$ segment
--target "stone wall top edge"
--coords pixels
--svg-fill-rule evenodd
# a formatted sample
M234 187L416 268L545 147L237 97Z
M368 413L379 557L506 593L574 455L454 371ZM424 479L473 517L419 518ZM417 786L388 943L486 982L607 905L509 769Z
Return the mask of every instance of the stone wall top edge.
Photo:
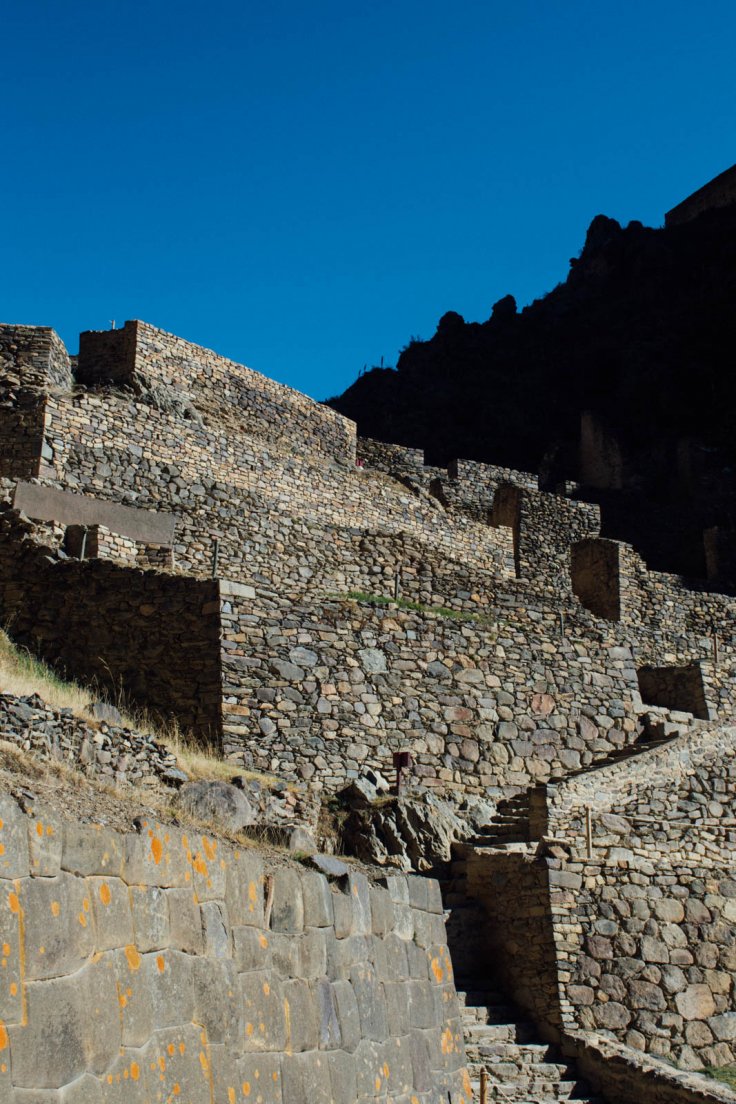
M612 1071L617 1067L636 1077L642 1090L654 1091L680 1090L677 1096L669 1097L657 1095L656 1099L677 1101L681 1104L687 1101L697 1104L735 1104L736 1096L727 1086L714 1080L706 1080L703 1076L679 1069L664 1061L643 1053L595 1032L576 1032L568 1031L563 1033L562 1044L564 1053L571 1053L579 1059L587 1053L592 1058L606 1063Z
M142 335L157 336L188 346L192 351L208 356L214 356L219 360L240 371L244 370L267 381L286 392L297 395L310 402L334 422L355 425L353 421L333 409L328 407L297 389L273 379L269 376L205 346L200 345L185 338L139 319L125 321L124 328L130 327L135 330L138 338Z
M698 752L704 755L713 750L725 751L722 746L724 739L734 741L733 753L736 754L736 728L730 725L685 732L663 745L647 749L622 761L580 773L554 783L553 791L556 803L571 798L578 792L586 797L591 786L599 790L608 781L616 781L624 785L629 781L632 786L637 783L642 770L649 772L653 764L671 761L682 770L698 764Z

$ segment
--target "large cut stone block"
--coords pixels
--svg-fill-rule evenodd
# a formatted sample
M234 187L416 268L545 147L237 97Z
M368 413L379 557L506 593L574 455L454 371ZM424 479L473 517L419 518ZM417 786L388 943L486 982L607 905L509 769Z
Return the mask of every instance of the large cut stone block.
M112 1063L120 1047L121 1033L114 973L111 962L105 957L71 977L59 977L44 981L31 982L26 986L27 1024L8 1027L11 1048L14 1085L25 1088L57 1088L72 1082L89 1069L100 1074Z
M0 887L0 941L3 953L0 962L0 1019L4 1025L21 1022L23 1013L23 995L22 991L24 946L22 938L22 919L20 901L13 882L1 882Z
M215 961L199 958L192 962L192 978L194 1001L194 1021L203 1025L211 1042L225 1044L236 1054L240 1052L244 1028L240 988L235 965L230 961Z
M165 949L170 944L169 910L166 891L156 886L131 887L129 893L135 938L131 940L141 952Z
M316 872L305 872L302 876L302 886L304 906L304 922L307 927L330 927L333 923L333 908L332 901L333 895L327 880L322 874Z
M236 852L229 857L225 871L226 879L226 903L232 926L249 925L264 927L264 873L262 860L256 853L246 852Z
M121 877L124 854L125 838L116 833L101 826L79 825L65 821L63 825L63 834L62 869L74 874L85 876L102 876Z
M32 980L71 974L80 968L95 950L95 935L91 901L85 881L64 872L55 878L24 879L21 883L18 895L23 913L25 933L25 963L26 977Z
M322 978L312 984L314 998L317 1017L319 1044L319 1049L330 1050L338 1048L342 1045L342 1040L336 998L333 986L326 978Z
M360 1018L361 1038L384 1042L388 1035L388 1024L385 998L382 984L378 979L372 965L355 966L350 972L350 980L358 1006Z
M356 996L353 988L348 980L338 980L331 984L335 1000L340 1031L342 1049L351 1052L355 1050L361 1040L361 1030L360 1013Z
M166 893L169 910L169 941L171 947L189 954L202 954L204 950L204 937L201 911L195 894L192 889L169 889Z
M282 1061L283 1093L284 1102L290 1104L333 1104L328 1057L317 1050L308 1053L289 1055L285 1055Z
M147 1104L150 1099L146 1088L144 1063L146 1059L143 1051L138 1049L128 1050L122 1049L120 1054L108 1069L101 1080L102 1104Z
M143 1050L145 1083L151 1101L175 1101L182 1098L189 1104L211 1104L212 1099L209 1051L205 1034L197 1025L188 1024L184 1026L158 1032Z
M52 811L36 808L33 817L27 820L29 843L30 873L40 877L53 877L60 872L63 843L62 823Z
M99 951L123 947L134 942L134 932L128 888L122 880L115 878L98 878L94 877L87 880L87 895L92 902L96 934L96 948Z
M286 1023L281 984L272 972L258 971L240 976L240 981L245 1027L245 1038L244 1047L246 1051L283 1051L286 1043Z
M308 982L302 979L293 979L282 984L284 1014L286 1025L286 1052L297 1052L315 1049L318 1044L318 1035L317 1020L313 995Z
M281 1055L260 1053L247 1055L237 1062L238 1078L243 1100L250 1104L251 1100L255 1104L291 1104L282 1094ZM242 1098L238 1097L238 1104Z
M4 795L0 795L0 879L15 879L28 876L30 866L27 824L26 818L13 799Z
M226 870L231 857L226 847L215 838L207 836L191 835L183 837L186 858L191 867L194 889L200 901L204 901L224 898L226 891Z
M186 858L188 849L183 842L183 834L170 826L144 821L138 834L127 834L124 839L124 859L123 876L128 885L156 885L167 888L184 887L191 883L192 873Z
M301 879L299 874L295 869L283 867L273 873L273 903L271 917L271 928L275 931L290 933L302 932L304 925L304 910Z

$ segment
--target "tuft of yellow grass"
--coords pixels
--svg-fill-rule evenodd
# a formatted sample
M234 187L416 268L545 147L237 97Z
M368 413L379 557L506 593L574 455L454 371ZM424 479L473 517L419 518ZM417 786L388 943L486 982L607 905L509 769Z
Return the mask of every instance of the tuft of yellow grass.
M0 629L0 691L19 696L38 695L54 709L68 708L81 719L96 723L90 711L90 705L99 697L80 684L62 679L48 666L30 654L27 650L14 645L5 632ZM214 751L202 747L181 732L174 721L168 724L158 723L145 713L133 715L120 709L123 726L153 737L175 755L179 766L192 780L229 781L236 775L259 780L266 787L277 781L276 776L245 770L231 760L224 759Z
M90 690L76 683L62 680L52 669L25 650L14 645L4 631L0 630L0 691L19 696L37 694L55 709L68 708L83 719L92 719L89 709L91 702Z

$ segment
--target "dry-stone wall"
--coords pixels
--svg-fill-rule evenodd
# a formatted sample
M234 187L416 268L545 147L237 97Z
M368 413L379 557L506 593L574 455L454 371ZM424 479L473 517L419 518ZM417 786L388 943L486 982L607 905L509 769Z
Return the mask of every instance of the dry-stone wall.
M144 785L161 783L168 785L185 781L187 777L179 771L175 755L153 737L111 722L103 721L92 723L74 715L70 708L55 709L36 695L19 696L3 692L0 683L0 737L31 753L35 759L59 762L115 785Z
M71 376L69 358L58 336L50 328L17 326L0 326L0 458L0 477L25 479L37 476L42 455L45 400L43 393L54 387L68 388L71 384Z
M0 796L0 925L4 945L0 986L0 1101L116 1104L179 1099L198 1104L296 1104L350 1104L390 1098L401 1104L470 1104L461 1028L437 884L420 878L392 877L382 887L351 871L331 883L319 872L283 865L270 870L255 850L236 851L213 839L158 824L142 824L139 834L119 835L105 829L65 823L45 812L26 819L11 799Z
M653 849L675 860L722 859L725 854L736 852L736 818L733 807L733 796L736 791L736 730L732 728L711 728L683 734L654 750L591 772L585 772L546 787L545 832L583 851L587 816L590 822L591 839L597 855L613 860L651 857Z
M421 548L434 547L435 553L500 578L513 576L513 551L510 531L491 529L465 517L447 515L435 500L419 499L382 474L335 462L316 453L303 452L225 427L203 425L155 408L136 397L102 389L55 396L47 403L45 442L49 460L40 468L43 479L70 490L174 514L177 518L176 561L188 570L209 571L216 540L221 573L245 582L261 582L280 591L300 595L308 589L367 586L375 562L367 548L355 569L358 534L375 532L410 536Z
M99 686L115 697L123 690L129 702L167 718L173 716L186 728L214 741L219 738L221 712L219 587L217 580L200 580L159 572L127 568L109 560L61 560L33 539L33 527L5 504L0 503L0 623L8 627L13 639L71 677Z
M564 1013L579 1027L606 1032L635 1049L668 1058L686 1069L730 1065L736 1056L736 1017L733 988L736 965L736 887L732 864L673 860L652 850L648 858L614 861L582 860L567 864L565 873L576 900L558 903L554 929L561 946L560 981Z
M82 384L97 385L112 382L119 386L131 386L157 405L188 417L200 416L220 422L224 411L233 429L286 443L291 450L322 451L346 463L355 462L356 425L345 417L298 392L213 352L139 321L130 321L119 331L86 332L81 335L77 377Z
M634 739L637 732L634 700L636 677L630 652L591 641L560 639L556 612L510 611L507 619L484 625L420 611L335 601L306 606L262 597L242 601L235 595L223 603L223 744L226 755L251 754L253 766L290 776L295 773L331 790L368 767L390 770L393 750L412 750L415 760L414 777L426 785L499 797L593 762Z

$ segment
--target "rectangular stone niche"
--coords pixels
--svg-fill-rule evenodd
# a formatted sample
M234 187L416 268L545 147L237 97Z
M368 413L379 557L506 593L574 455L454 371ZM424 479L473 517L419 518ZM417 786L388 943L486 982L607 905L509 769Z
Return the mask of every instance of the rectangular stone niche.
M574 593L585 607L597 616L610 620L620 621L621 614L620 546L617 542L604 539L586 539L571 546L571 584Z
M701 719L711 719L706 701L702 672L700 665L696 663L687 666L675 667L642 667L637 672L640 694L644 704L668 709L674 711L690 713L695 717Z

